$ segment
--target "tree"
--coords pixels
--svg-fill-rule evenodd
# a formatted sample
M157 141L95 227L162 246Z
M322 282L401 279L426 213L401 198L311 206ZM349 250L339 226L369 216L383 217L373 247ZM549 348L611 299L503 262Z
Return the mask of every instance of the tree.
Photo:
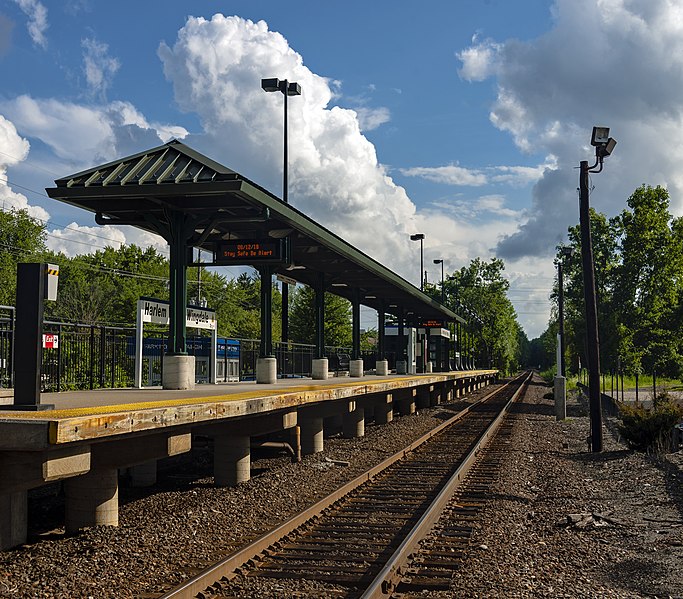
M621 323L621 344L620 351L630 369L644 368L647 372L658 371L671 376L681 376L681 360L680 341L683 324L676 317L679 312L679 303L683 281L683 264L681 256L683 241L681 219L673 219L669 211L669 195L667 190L659 186L653 187L642 185L628 199L628 209L623 211L617 220L620 234L621 263L615 288L615 295Z
M45 243L46 234L45 226L29 216L27 210L11 210L7 212L0 210L0 282L0 305L14 306L16 298L16 286L17 264L21 262L34 262L41 259L46 250Z
M315 315L314 311L315 293L311 287L302 286L297 288L290 296L291 303L290 310L290 331L291 341L311 344L315 342ZM329 346L336 346L349 347L352 342L351 317L351 304L345 299L335 294L325 293L325 344Z
M520 362L520 328L517 322L514 308L507 296L509 284L502 274L505 267L503 261L494 257L488 263L476 257L469 265L447 276L444 284L447 306L457 313L462 313L458 304L466 304L482 319L483 324L474 328L470 331L473 335L478 356L486 355L491 358L493 366L504 372L512 372ZM434 286L429 286L427 291L436 299L440 299L440 291Z

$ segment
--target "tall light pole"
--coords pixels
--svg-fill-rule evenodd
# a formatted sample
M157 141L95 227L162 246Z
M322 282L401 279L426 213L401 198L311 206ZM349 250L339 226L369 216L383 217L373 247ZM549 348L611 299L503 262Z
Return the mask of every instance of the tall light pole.
M423 292L424 288L424 281L423 277L424 269L424 253L423 242L426 235L419 233L410 235L410 241L420 241L420 288Z
M589 397L591 432L591 446L592 452L601 452L603 447L600 382L599 345L595 280L590 223L589 200L589 173L598 173L602 171L604 158L610 155L616 145L616 141L609 136L609 127L593 127L591 143L596 149L596 162L590 167L588 161L580 161L580 173L579 188L581 244L586 321L587 337L587 355L589 375Z
M267 92L275 92L280 91L284 97L284 146L283 169L283 183L282 200L286 205L288 202L288 96L296 96L301 95L301 88L298 83L276 78L261 79L262 89ZM288 315L289 287L288 283L282 282L282 342L288 342ZM289 245L289 238L287 242Z
M442 259L434 259L433 262L435 264L440 264L441 266L441 301L442 305L445 305L445 298L444 275L444 260Z

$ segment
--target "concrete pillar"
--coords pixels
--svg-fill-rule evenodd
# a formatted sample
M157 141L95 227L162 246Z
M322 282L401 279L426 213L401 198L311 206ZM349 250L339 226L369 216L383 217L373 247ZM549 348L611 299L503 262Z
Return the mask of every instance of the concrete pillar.
M259 357L256 362L256 383L261 384L273 384L277 382L277 361L275 357Z
M363 437L365 433L365 420L364 409L361 407L357 407L354 411L344 413L343 418L343 434L344 438L354 438Z
M405 360L397 360L396 363L396 374L399 375L403 375L407 373L407 361Z
M4 494L0 495L0 551L8 549L27 542L27 491L20 491L14 493Z
M376 405L374 411L374 419L376 424L387 424L393 420L393 403L391 394L387 394L384 402Z
M329 359L325 358L312 359L312 378L315 380L327 380L329 375L328 370L328 360Z
M150 460L150 461L133 466L129 470L130 479L132 487L147 487L155 485L157 481L157 460Z
M246 435L218 435L214 437L214 485L220 487L234 487L239 483L248 481L250 477L250 436Z
M431 361L428 361L426 364L426 373L432 373L433 371L433 365Z
M113 526L118 526L118 469L113 468L90 472L86 474L64 480L64 488L66 504L65 525L67 534L75 533L82 528L100 525Z
M386 360L378 360L376 363L376 375L381 376L386 376L389 374L388 365L388 361Z
M320 452L324 450L323 417L310 417L302 419L301 424L301 443L303 455L308 455Z
M566 419L566 381L565 377L559 376L554 377L554 396L556 420L562 420Z
M190 355L164 355L163 361L162 385L164 389L183 390L194 389L195 385L195 357Z
M432 407L436 406L440 404L442 399L442 392L440 386L434 385L430 393L430 406Z
M363 359L357 359L355 360L350 360L349 365L349 373L350 377L362 377L364 373L364 366Z

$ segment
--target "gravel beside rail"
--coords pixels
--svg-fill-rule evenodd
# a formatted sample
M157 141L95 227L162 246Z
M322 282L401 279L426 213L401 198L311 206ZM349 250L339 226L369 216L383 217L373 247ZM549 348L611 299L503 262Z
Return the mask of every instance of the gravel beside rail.
M509 458L472 540L470 566L455 579L449 597L683 597L683 475L674 462L683 462L680 452L660 461L627 451L606 432L604 454L587 454L588 421L583 408L570 400L570 419L556 423L545 385L532 385L532 397L515 411L515 425ZM214 489L210 472L210 450L199 447L171 462L154 491L121 488L120 527L95 527L69 538L55 524L63 519L63 501L44 492L32 500L31 541L16 550L0 553L0 597L109 598L148 598L183 580L250 539L308 505L413 440L462 407L462 403L451 408L441 406L379 426L367 425L364 439L346 440L336 437L325 440L325 451L292 465L285 457L257 459L252 464L254 478L234 489ZM252 597L305 597L313 595L300 588L295 596L282 581ZM199 478L186 468L190 462L203 471ZM339 466L328 460L348 461L350 466ZM469 400L490 391L490 387L471 396ZM568 515L583 514L568 524Z
M208 447L195 447L191 453L165 461L156 488L149 490L120 487L119 527L92 527L74 536L65 536L63 526L64 501L53 494L60 486L45 487L30 500L29 543L12 551L0 552L0 597L25 598L141 598L154 596L181 582L321 498L402 448L493 389L489 387L477 391L458 403L418 411L416 416L395 418L389 425L367 425L365 438L347 440L335 436L325 440L325 451L305 458L298 464L292 464L288 457L252 459L252 479L236 488L214 488L211 474L212 454ZM329 460L348 462L349 466L337 465Z

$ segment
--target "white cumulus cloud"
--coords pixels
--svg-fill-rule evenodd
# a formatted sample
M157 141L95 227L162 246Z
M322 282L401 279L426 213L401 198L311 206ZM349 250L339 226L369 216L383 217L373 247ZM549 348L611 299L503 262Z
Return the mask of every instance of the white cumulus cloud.
M289 130L289 200L298 208L376 258L394 267L401 267L409 250L408 233L414 230L415 207L402 188L396 185L378 162L374 146L363 136L357 111L331 105L336 88L331 81L312 72L281 34L269 30L267 24L218 14L209 19L189 18L172 46L162 44L159 49L166 76L174 85L176 101L183 110L197 112L204 128L202 136L189 136L187 142L280 195L281 188L283 95L262 92L260 77L277 77L299 82L303 95L288 98Z
M533 188L531 217L498 245L498 252L506 259L551 255L555 245L565 239L567 227L577 223L578 207L576 191L579 176L576 168L581 160L592 160L594 153L588 143L593 125L609 126L618 143L615 153L606 160L604 171L592 177L591 206L611 216L622 210L629 195L642 183L665 185L670 190L674 214L683 214L683 174L680 169L683 158L683 147L670 141L683 137L683 105L680 101L680 91L683 87L683 4L671 0L555 0L552 10L553 24L549 31L530 41L478 42L459 53L462 78L475 81L494 76L499 90L491 108L491 122L501 130L509 132L521 150L556 156L556 167L545 170Z
M181 127L149 123L141 113L128 102L117 101L102 105L84 105L52 98L38 99L24 94L13 99L0 101L0 111L9 117L24 135L37 138L49 146L58 157L84 167L93 165L100 161L109 161L144 148L158 145L172 137L184 137L188 132Z

